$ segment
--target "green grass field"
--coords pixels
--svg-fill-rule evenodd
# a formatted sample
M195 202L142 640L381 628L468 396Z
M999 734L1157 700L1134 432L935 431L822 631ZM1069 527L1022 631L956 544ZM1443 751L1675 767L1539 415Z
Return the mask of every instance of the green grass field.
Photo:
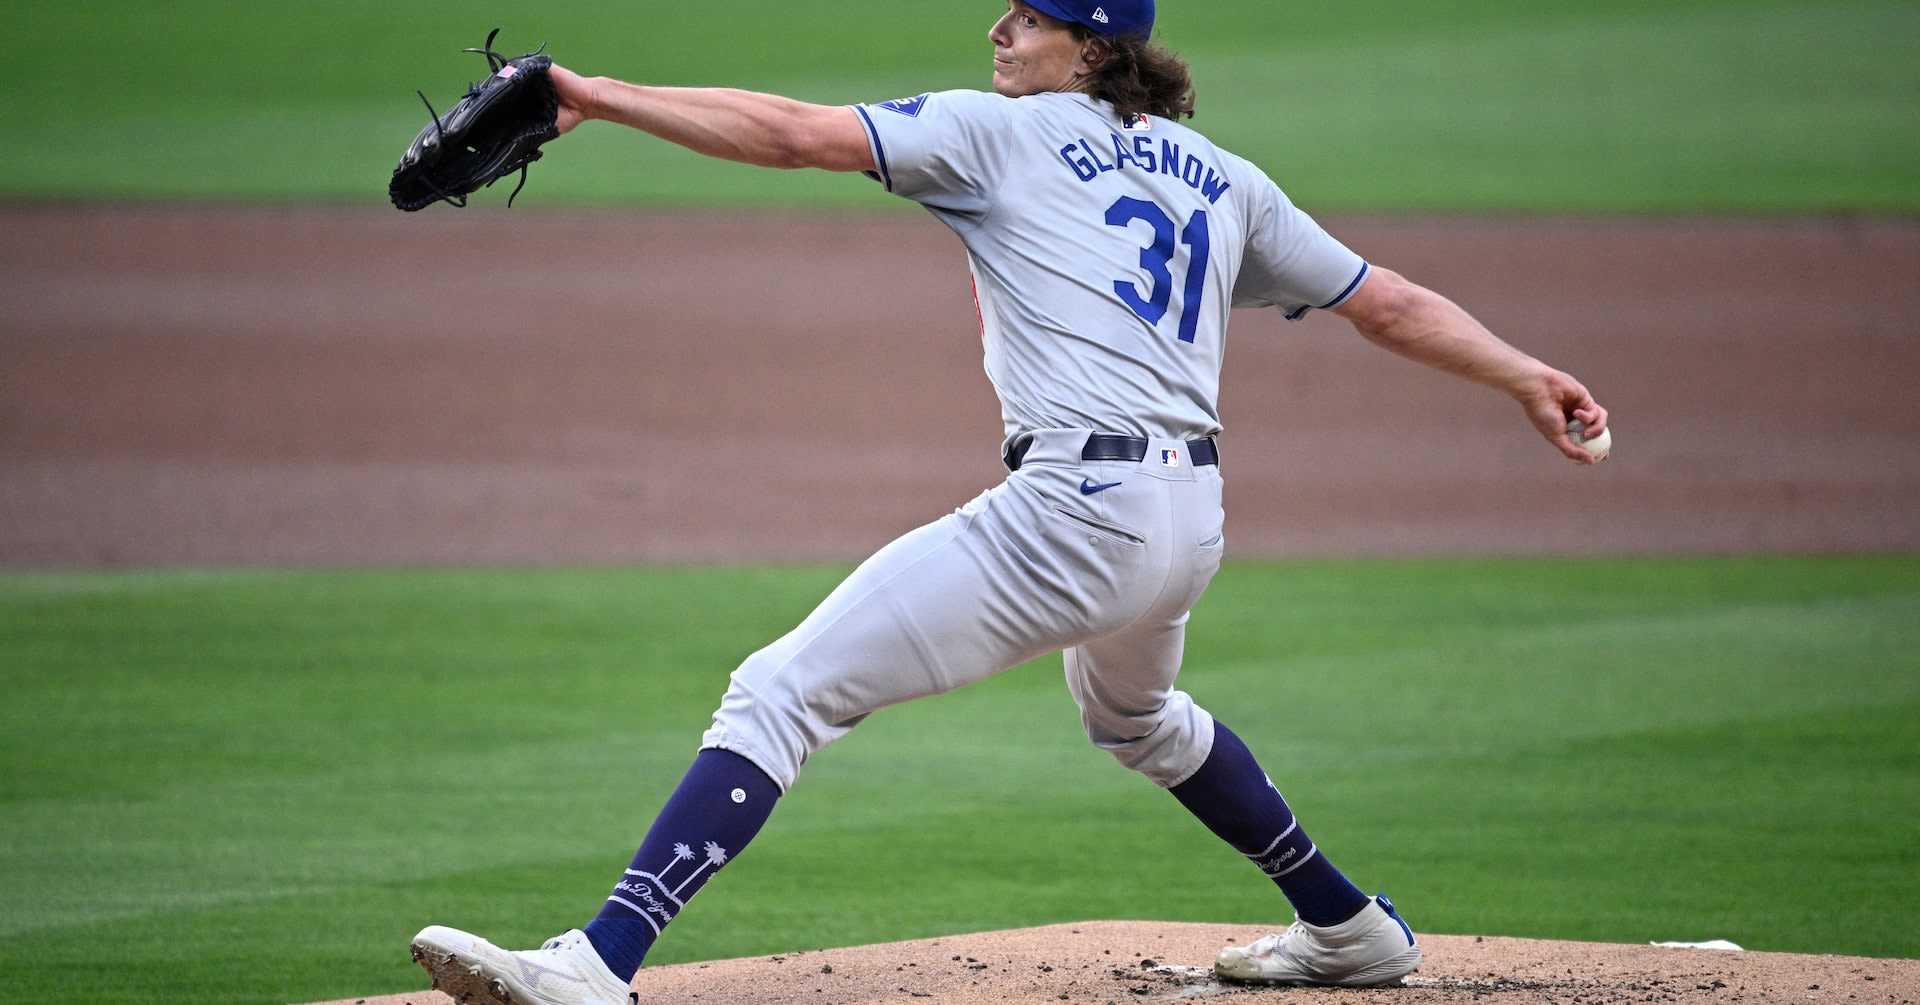
M733 664L801 617L843 573L842 568L0 575L0 742L5 826L0 863L0 960L13 998L42 1003L309 1001L421 987L404 947L418 926L448 922L524 944L589 918L687 761ZM1920 887L1920 558L1230 563L1196 613L1185 685L1247 738L1322 845L1365 886L1389 891L1421 930L1618 941L1726 937L1753 949L1920 957L1920 934L1906 923ZM1268 883L1155 789L1083 742L1054 658L954 694L880 713L814 762L761 836L674 925L652 961L666 963L1097 918L1281 922L1286 911Z
M1486 0L1468 5L1372 0L1330 6L1250 0L1163 3L1160 37L1195 62L1203 130L1266 166L1302 204L1315 209L1392 210L1913 212L1920 209L1920 86L1920 6L1906 0L1623 0ZM983 36L1001 4L843 0L827 7L746 0L719 11L706 5L466 2L351 0L309 5L210 0L183 5L94 0L81 4L32 6L15 13L14 87L0 114L0 196L22 198L324 199L383 205L386 181L401 150L427 119L416 88L444 109L485 64L460 50L502 25L501 46L515 52L545 42L565 65L656 83L746 86L824 102L877 100L931 89L986 86L990 52ZM628 131L598 125L564 141L536 170L526 207L602 203L899 209L905 204L856 179L715 165Z

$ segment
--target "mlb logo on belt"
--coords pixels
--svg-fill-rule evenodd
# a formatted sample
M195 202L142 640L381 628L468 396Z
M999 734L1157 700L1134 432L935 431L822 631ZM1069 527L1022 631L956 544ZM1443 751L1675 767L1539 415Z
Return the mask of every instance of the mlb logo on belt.
M1160 455L1162 465L1172 468L1178 468L1181 464L1180 452L1178 449L1169 448L1161 450Z

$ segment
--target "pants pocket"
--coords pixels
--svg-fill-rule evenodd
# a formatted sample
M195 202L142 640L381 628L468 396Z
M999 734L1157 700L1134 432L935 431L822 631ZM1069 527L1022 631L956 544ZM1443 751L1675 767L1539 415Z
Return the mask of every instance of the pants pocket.
M1055 515L1085 531L1112 543L1135 549L1143 549L1146 544L1144 537L1127 528L1111 522L1082 513L1056 507L1053 511Z

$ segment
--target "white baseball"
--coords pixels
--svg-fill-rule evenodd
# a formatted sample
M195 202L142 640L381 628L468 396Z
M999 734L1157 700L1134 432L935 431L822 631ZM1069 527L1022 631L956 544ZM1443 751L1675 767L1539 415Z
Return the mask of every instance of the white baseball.
M1582 421L1575 419L1568 423L1568 432L1590 455L1599 460L1605 460L1611 452L1611 429L1604 429L1596 436L1591 439L1586 439L1582 436L1586 427Z

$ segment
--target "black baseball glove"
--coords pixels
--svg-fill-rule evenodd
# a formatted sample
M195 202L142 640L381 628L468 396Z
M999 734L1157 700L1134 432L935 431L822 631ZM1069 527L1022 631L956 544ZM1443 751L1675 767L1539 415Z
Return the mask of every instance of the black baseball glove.
M492 73L472 86L443 118L421 94L434 121L418 134L395 167L389 189L394 206L412 212L439 201L465 207L469 194L518 169L522 179L508 199L509 206L525 183L527 165L541 157L540 145L557 137L558 96L550 74L552 60L537 50L509 60L491 48L498 29L488 35L484 48L462 50L486 56Z

